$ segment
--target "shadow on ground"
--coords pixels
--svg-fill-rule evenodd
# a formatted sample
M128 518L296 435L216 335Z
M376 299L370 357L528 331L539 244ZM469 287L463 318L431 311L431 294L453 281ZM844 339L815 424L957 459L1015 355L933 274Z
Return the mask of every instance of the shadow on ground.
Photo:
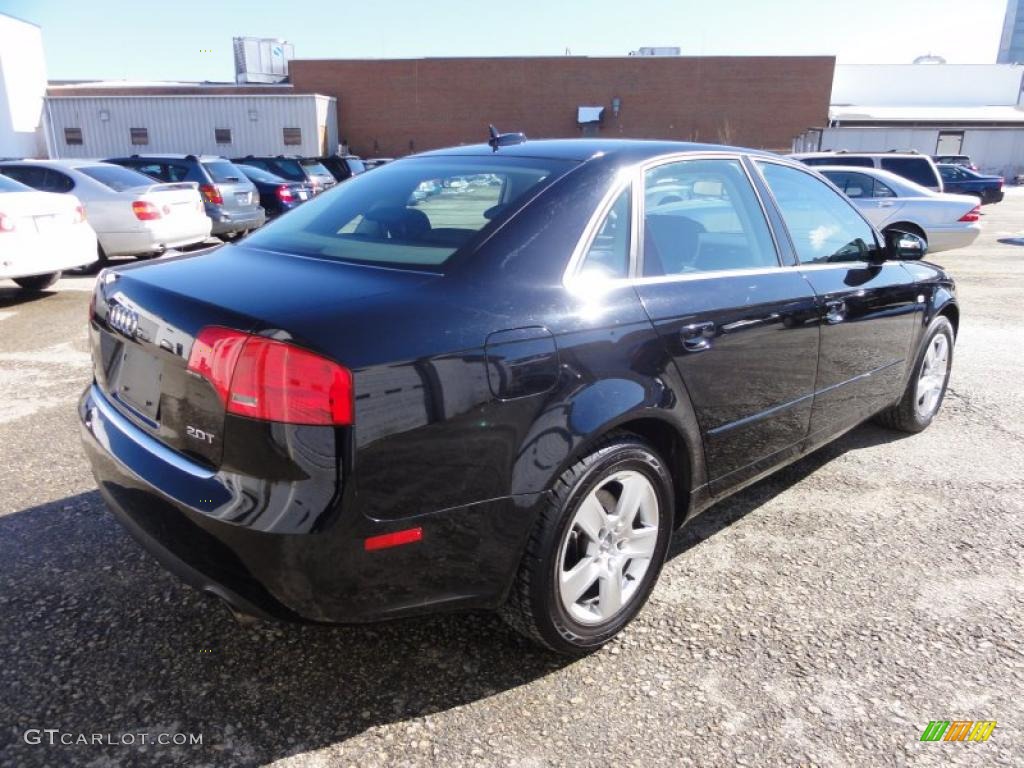
M107 513L98 494L93 491L0 517L0 756L0 764L25 766L82 763L259 764L339 742L376 725L457 707L527 683L571 662L538 650L491 615L444 616L359 627L327 627L262 624L242 630L221 606L179 583L138 546ZM842 453L894 439L894 433L866 426L743 492L696 519L676 535L670 556L675 558L746 515ZM202 747L26 746L22 734L29 728L56 728L72 733L202 732Z

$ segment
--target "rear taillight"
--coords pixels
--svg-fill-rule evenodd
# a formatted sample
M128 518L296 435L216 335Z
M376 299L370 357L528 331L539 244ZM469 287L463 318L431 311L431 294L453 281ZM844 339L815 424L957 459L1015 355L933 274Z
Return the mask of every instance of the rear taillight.
M998 189L1002 191L1005 181L1003 177L999 177L998 182Z
M980 205L974 207L974 208L962 216L959 220L961 222L975 222L979 221L981 213L980 212Z
M199 188L203 201L213 204L219 205L223 205L223 198L220 191L215 185L209 184L202 184Z
M276 189L276 194L279 200L283 203L288 203L293 202L295 198L291 188L286 185L281 185Z
M159 219L163 216L160 210L154 203L147 201L139 200L132 203L132 210L137 219L145 221Z
M84 223L86 219L86 214L85 207L81 204L76 206L75 210L75 214L74 223Z
M0 233L6 233L15 231L16 226L13 218L2 213L0 213Z
M260 420L309 425L347 425L353 422L353 382L351 372L337 363L290 344L217 326L207 326L198 333L189 357L188 370L209 381L223 402L227 412Z

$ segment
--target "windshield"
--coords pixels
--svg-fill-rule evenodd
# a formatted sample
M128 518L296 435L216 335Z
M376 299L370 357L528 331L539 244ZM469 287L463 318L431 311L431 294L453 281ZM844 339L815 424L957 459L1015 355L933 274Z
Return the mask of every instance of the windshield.
M243 173L233 164L227 160L211 161L202 164L215 183L225 183L242 181L245 178Z
M572 167L573 163L563 160L491 157L434 157L409 159L389 164L367 174L362 174L324 194L286 216L250 235L246 242L250 246L298 254L355 262L420 267L438 267L498 217Z
M268 183L281 183L285 181L282 177L260 168L243 164L235 166L243 171L250 180Z
M21 192L32 191L31 188L5 176L0 175L0 192ZM4 169L0 169L0 173L2 173Z
M154 182L152 178L136 171L111 164L111 165L80 166L77 170L114 191L118 192L144 186L152 186Z

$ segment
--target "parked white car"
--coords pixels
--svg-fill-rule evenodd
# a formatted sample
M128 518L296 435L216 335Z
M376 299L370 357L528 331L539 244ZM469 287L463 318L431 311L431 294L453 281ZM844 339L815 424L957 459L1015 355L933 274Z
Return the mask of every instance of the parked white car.
M10 278L23 288L31 290L42 290L51 286L58 280L63 270L90 264L97 260L97 240L94 232L87 222L83 206L75 196L35 191L13 180L0 176L0 278Z
M927 240L929 252L938 252L968 246L980 235L980 207L978 199L973 196L935 192L890 172L873 168L834 166L820 166L815 168L847 195L871 223L880 231L891 230L909 231Z
M85 205L87 218L98 236L101 262L113 256L132 256L143 257L157 255L168 249L201 243L210 236L212 222L205 212L196 182L160 183L137 171L112 164L88 160L58 160L36 161L24 160L0 162L0 173L35 189L47 192L73 194Z

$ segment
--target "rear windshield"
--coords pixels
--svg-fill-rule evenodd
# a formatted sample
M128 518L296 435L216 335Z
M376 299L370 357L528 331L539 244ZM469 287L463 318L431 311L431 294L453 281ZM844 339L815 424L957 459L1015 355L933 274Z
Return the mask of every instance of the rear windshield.
M418 267L439 267L498 218L573 166L570 161L546 159L494 157L437 157L401 160L352 179L249 236L246 243L253 247L353 262Z
M301 165L305 170L307 174L331 177L330 173L319 161L311 159L304 159L299 161Z
M923 186L930 187L940 186L932 165L929 161L923 158L910 158L888 157L881 160L882 169L895 173Z
M19 192L32 191L31 188L5 176L0 175L0 192ZM1 175L4 169L0 169L0 173Z
M870 157L841 155L805 158L801 161L807 165L813 166L828 165L836 165L862 167L874 167L873 161Z
M215 183L228 183L242 181L245 179L244 174L233 164L226 160L217 160L219 161L205 162L203 165Z
M118 192L143 186L152 186L154 182L152 178L136 171L112 164L106 165L82 166L78 168L80 172L114 191Z
M236 167L243 171L248 178L254 181L258 181L268 183L281 183L285 181L282 177L260 168L247 165L237 165Z

